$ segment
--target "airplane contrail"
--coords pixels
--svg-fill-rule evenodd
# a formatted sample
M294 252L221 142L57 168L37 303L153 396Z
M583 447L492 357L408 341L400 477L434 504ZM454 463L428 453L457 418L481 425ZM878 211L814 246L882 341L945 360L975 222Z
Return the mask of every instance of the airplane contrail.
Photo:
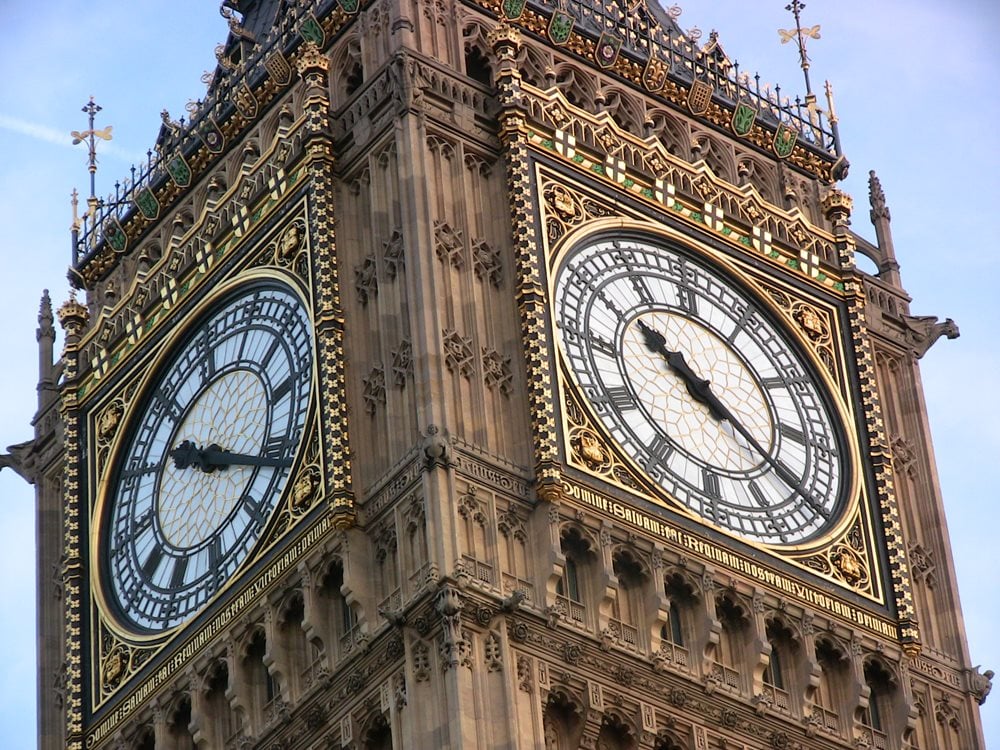
M0 129L26 136L35 140L71 148L79 148L73 144L69 131L63 132L48 126L30 122L6 115L0 113ZM101 142L99 155L108 156L122 161L138 163L144 161L147 156L131 154L117 147L112 143Z

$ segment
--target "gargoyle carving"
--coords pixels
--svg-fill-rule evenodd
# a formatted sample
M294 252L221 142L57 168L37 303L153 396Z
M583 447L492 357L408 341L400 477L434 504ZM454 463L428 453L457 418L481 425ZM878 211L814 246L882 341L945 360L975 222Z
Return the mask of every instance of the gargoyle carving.
M950 317L943 322L938 322L937 316L908 316L903 316L906 338L917 358L921 358L941 336L945 336L949 339L956 339L960 334L958 326Z

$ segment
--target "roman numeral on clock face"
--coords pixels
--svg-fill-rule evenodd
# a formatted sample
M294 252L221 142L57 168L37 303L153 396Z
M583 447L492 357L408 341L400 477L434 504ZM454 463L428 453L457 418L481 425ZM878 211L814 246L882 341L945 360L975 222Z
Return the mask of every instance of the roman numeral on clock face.
M626 411L636 408L636 404L629 391L625 386L606 388L605 394L608 401L619 411Z
M779 424L779 430L783 436L795 441L801 445L805 445L806 441L805 435L802 431L783 422Z
M674 446L668 441L660 435L655 435L648 447L648 458L646 464L647 471L654 468L659 468L664 470L668 469L667 463L674 450Z
M758 506L765 508L769 507L771 504L757 483L751 480L748 484L749 490Z
M678 305L689 314L696 315L698 311L697 297L692 289L686 286L679 286L677 290Z
M272 436L265 443L263 454L265 457L275 459L282 458L285 454L287 446L287 439L283 436Z
M706 469L702 470L703 487L706 495L713 499L721 499L721 489L718 475Z
M614 348L610 342L595 334L591 333L589 339L592 348L604 354L610 358L614 359L616 355Z

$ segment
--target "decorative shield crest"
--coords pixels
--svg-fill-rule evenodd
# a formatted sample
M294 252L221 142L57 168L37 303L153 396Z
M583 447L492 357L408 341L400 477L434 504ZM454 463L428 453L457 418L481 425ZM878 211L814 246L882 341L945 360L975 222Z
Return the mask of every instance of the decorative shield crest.
M104 223L103 230L104 237L108 245L117 253L124 253L128 243L127 236L116 217L111 217Z
M175 183L179 187L186 187L190 184L192 175L189 165L181 154L177 154L169 160L166 167L167 171Z
M510 20L519 19L523 11L527 0L504 0L502 4L502 11L505 17Z
M553 43L559 45L564 45L569 39L575 20L572 15L557 9L551 18L548 28L548 34Z
M287 60L280 51L275 51L265 59L265 68L272 79L279 85L286 85L291 81L292 75L292 70Z
M216 154L221 153L225 144L225 139L221 130L218 125L212 117L208 117L200 126L197 132L198 137L205 145L210 152Z
M141 213L147 219L154 220L158 217L160 208L158 201L152 191L147 187L143 187L136 191L134 198L134 202Z
M600 37L595 48L595 58L598 64L603 68L609 68L613 66L618 57L622 44L622 40L612 34L607 32L603 32Z
M655 57L650 57L644 69L642 76L642 83L648 90L655 92L659 91L665 83L668 71L668 64L664 61Z
M747 135L751 132L757 114L757 110L746 102L740 101L734 110L731 120L731 126L734 132L741 137Z
M702 115L707 112L710 104L713 91L712 85L705 81L699 80L695 80L689 92L687 103L691 112L696 115Z
M779 158L787 158L793 151L796 139L796 134L794 130L789 127L784 123L779 123L772 143L774 151Z
M299 30L302 37L306 42L313 42L322 50L325 40L325 33L321 25L312 13L306 16L301 25Z
M251 120L255 118L258 110L258 104L252 90L246 81L242 81L233 89L232 96L233 104L245 119Z
M338 3L345 13L350 14L354 14L358 12L360 5L360 0L338 0Z

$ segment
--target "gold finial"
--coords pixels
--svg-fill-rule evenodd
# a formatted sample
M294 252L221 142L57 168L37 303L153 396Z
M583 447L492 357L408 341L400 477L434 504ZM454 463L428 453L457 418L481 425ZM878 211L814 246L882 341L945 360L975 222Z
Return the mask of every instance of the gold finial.
M796 38L798 47L801 67L804 74L806 86L806 103L815 102L815 96L812 92L809 76L809 60L806 50L806 38L820 39L820 24L805 28L801 26L800 13L807 6L799 0L793 0L784 8L792 12L796 25L794 30L778 29L782 45Z
M79 203L78 198L78 191L74 188L71 193L72 220L71 227L71 231L77 232L81 229L82 221L78 214L78 207Z
M87 324L89 317L89 313L87 309L84 305L77 301L75 292L71 291L67 301L58 309L57 314L60 323L63 329L68 333L76 333Z
M825 92L827 101L828 119L832 124L836 124L838 121L834 106L833 89L831 82L828 80L825 81Z
M95 115L103 109L95 103L93 96L91 96L88 103L80 110L88 115L88 129L84 131L71 131L70 135L73 137L73 146L86 141L88 145L88 167L90 175L90 195L87 200L88 206L88 215L93 215L96 211L99 201L96 196L95 177L97 168L96 143L97 138L108 141L112 140L112 125L99 130L94 127Z

